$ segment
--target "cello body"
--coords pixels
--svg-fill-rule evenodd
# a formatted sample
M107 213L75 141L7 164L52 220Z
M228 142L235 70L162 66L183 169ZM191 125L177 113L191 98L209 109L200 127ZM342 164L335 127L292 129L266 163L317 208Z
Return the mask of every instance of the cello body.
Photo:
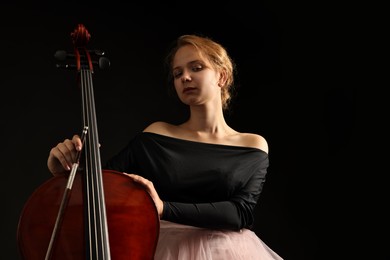
M103 170L103 180L105 192L106 207L111 256L112 260L145 259L153 259L158 240L159 222L154 204L150 196L142 187L131 181L129 177L119 172L108 170ZM29 198L23 209L19 222L17 236L21 257L27 260L44 260L57 214L59 210L62 196L67 182L67 176L56 176L43 183ZM64 213L64 219L59 231L58 238L53 247L52 259L86 260L86 248L84 236L85 225L83 216L85 210L82 180L82 172L78 172L75 178L72 191L67 208Z

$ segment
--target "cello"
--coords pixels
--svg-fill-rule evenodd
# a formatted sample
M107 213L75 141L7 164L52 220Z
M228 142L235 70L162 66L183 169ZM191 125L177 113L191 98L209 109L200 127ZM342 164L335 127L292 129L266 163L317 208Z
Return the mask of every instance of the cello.
M65 68L76 68L78 82L81 89L83 125L82 139L84 144L82 158L80 152L69 175L53 176L36 189L28 199L23 208L19 220L17 230L17 241L21 258L27 260L87 259L102 260L153 259L157 245L159 233L159 217L154 203L147 191L124 174L116 171L102 169L100 158L99 145L92 76L94 72L94 65L106 66L108 61L102 54L96 55L85 47L91 36L83 24L78 24L76 28L71 34L74 46L74 55L67 55L63 51L59 54L62 58L71 57L75 59L75 63ZM97 62L92 59L92 55L101 56ZM79 168L81 157L84 167Z

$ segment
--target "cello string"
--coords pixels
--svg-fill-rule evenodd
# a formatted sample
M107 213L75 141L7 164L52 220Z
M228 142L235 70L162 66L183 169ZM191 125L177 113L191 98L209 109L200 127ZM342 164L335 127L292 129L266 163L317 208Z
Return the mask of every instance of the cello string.
M92 248L91 242L93 241L92 234L91 229L92 231L92 225L91 206L90 202L91 200L90 196L91 192L90 167L89 168L90 159L89 161L90 153L90 142L92 131L90 131L85 147L85 155L84 162L85 160L84 179L84 190L85 188L84 196L85 212L86 218L85 216L86 234L86 247L89 251L86 257L91 259L91 256L94 255ZM80 69L80 80L82 96L82 107L83 123L91 129L91 126L89 125L88 112L88 99L86 91L86 88L84 80L84 69Z
M91 122L91 116L90 91L86 79L86 72L84 68L81 71L83 88L85 93L85 119L90 128L90 132L88 140L87 152L86 161L87 168L85 172L86 174L86 197L87 207L88 211L85 213L88 217L88 239L87 243L89 244L90 256L89 258L94 259L98 259L99 252L98 247L99 242L98 239L98 230L96 226L96 209L95 200L96 202L95 193L95 186L93 162L91 153L93 152L93 137L95 133L94 128Z
M92 230L91 239L95 244L95 254L104 256L104 259L109 259L110 255L107 222L104 198L103 185L101 166L99 148L95 107L92 79L92 74L91 70L83 70L83 82L86 93L86 102L87 120L92 132L89 136L89 143L88 147L90 152L88 157L90 169L89 174L89 189L90 207L93 208L90 218L91 232Z
M92 129L92 134L90 135L89 150L90 151L88 159L89 159L89 168L90 190L90 204L92 208L91 215L91 224L92 226L90 231L92 238L91 243L93 243L94 252L92 252L96 257L96 259L99 259L100 252L99 245L101 245L101 241L99 232L99 217L100 213L99 208L97 205L98 198L97 197L97 192L96 167L95 156L93 153L95 152L94 145L94 140L96 132L95 126L93 120L93 107L92 98L91 87L88 83L88 75L86 70L83 70L84 77L83 78L86 90L87 104L87 114L88 122Z
M108 231L106 213L106 209L104 193L104 189L102 175L102 170L100 157L99 144L98 132L97 123L97 119L95 105L94 93L92 77L92 73L91 69L88 73L88 85L90 89L91 104L92 110L91 109L92 119L92 123L95 131L93 144L94 150L94 154L95 158L94 158L96 169L95 173L97 181L96 180L97 187L96 191L97 191L98 212L99 222L99 229L101 232L101 237L103 245L104 245L103 250L103 254L107 259L110 255L109 246Z

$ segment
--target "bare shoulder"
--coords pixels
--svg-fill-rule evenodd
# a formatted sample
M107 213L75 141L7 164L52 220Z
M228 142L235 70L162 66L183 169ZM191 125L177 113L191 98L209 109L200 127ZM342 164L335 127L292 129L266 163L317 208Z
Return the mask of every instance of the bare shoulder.
M161 121L157 121L152 123L143 130L143 132L148 132L165 135L169 135L169 134L175 126L171 124Z
M240 135L240 139L241 145L249 147L252 147L257 148L264 151L264 152L268 153L268 144L265 138L262 136L258 134L248 133L241 133Z

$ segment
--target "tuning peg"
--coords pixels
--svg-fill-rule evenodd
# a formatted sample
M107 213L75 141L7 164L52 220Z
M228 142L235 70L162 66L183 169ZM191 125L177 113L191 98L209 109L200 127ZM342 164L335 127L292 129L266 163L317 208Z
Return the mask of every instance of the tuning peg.
M55 52L54 56L57 60L62 61L66 60L67 55L66 51L62 50L59 50Z
M99 60L99 68L102 69L107 69L110 65L110 60L108 58L104 57L100 57Z

